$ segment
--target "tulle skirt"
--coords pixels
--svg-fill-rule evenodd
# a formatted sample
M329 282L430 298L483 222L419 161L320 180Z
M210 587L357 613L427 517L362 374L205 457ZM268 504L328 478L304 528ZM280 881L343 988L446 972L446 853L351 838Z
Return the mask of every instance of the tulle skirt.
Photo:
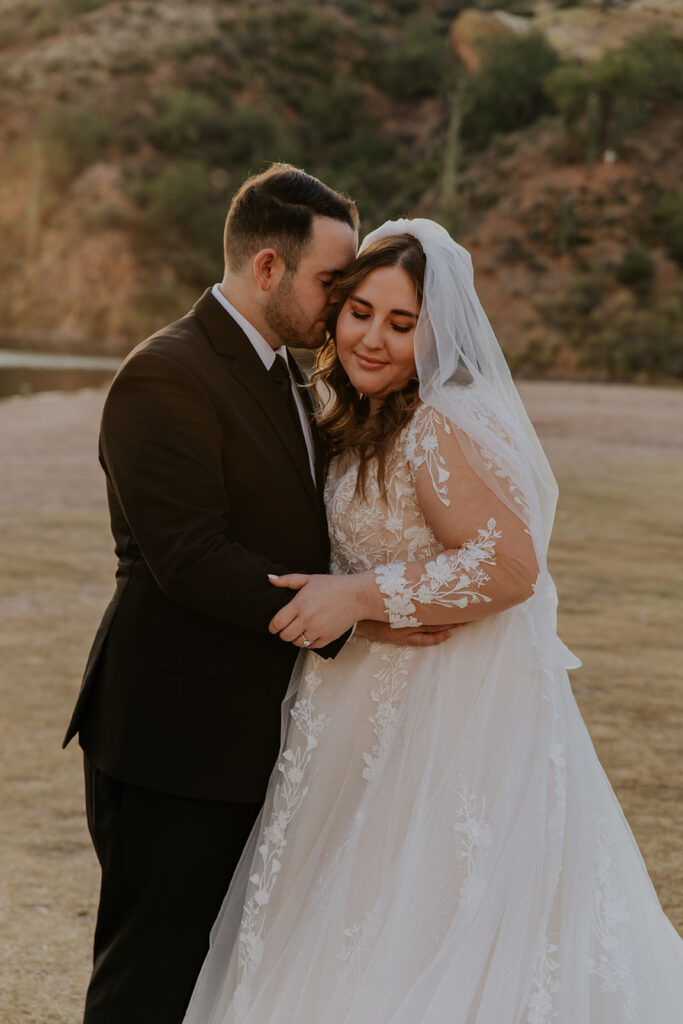
M572 695L566 669L578 664L556 638L541 657L529 618L518 608L457 630L445 644L429 648L396 647L353 638L333 662L309 652L300 657L283 709L283 740L264 805L213 930L209 949L184 1024L595 1024L679 1024L683 1019L683 943L662 911L627 822L598 760Z

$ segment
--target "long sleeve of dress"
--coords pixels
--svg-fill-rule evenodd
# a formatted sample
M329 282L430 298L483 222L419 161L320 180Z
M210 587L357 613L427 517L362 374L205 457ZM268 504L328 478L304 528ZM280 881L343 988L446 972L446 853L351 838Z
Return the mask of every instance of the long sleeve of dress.
M425 520L444 550L430 560L388 563L375 568L375 581L382 599L383 619L395 627L413 626L472 621L504 610L530 598L538 571L532 540L521 518L491 490L470 464L463 449L469 442L449 421L431 407L423 406L417 412L407 434L406 453L411 469L419 505ZM496 484L501 487L500 474Z

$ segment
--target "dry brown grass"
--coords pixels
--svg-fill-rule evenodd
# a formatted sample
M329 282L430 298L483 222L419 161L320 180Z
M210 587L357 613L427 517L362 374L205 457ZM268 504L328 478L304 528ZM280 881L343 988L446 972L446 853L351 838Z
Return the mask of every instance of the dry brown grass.
M76 747L61 753L60 743L91 638L111 589L112 565L101 475L96 462L96 431L102 392L68 395L0 403L0 702L3 712L0 892L3 973L0 982L0 1018L4 1023L73 1024L79 1020L88 973L99 874L84 823L80 759ZM682 392L664 390L541 383L523 385L524 396L559 478L561 494L551 559L560 597L560 634L585 663L573 676L576 694L599 755L637 838L664 907L676 926L683 927L683 896L678 869L683 842L680 808L683 780L680 752L683 721L681 616L683 540L680 511L683 494Z

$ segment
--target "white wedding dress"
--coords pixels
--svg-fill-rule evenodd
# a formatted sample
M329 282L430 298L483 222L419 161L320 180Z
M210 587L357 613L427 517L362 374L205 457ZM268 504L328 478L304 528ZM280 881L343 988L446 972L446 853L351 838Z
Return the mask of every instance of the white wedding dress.
M561 641L539 642L534 601L553 605L553 582L543 568L531 600L458 629L440 646L414 649L352 638L333 662L302 653L283 710L282 748L262 811L213 931L211 945L184 1024L677 1024L683 1021L683 944L662 911L633 837L598 760L571 692L566 669L579 665ZM383 566L376 576L396 622L410 621L421 601L458 608L486 599L497 562L497 523L482 509L482 528L455 560L444 554L417 497L416 475L426 473L442 505L457 486L440 448L451 429L439 413L424 404L400 435L386 462L387 496L383 498L371 473L364 498L356 491L357 462L349 453L332 463L325 491L335 574ZM404 564L423 561L422 580L407 582Z

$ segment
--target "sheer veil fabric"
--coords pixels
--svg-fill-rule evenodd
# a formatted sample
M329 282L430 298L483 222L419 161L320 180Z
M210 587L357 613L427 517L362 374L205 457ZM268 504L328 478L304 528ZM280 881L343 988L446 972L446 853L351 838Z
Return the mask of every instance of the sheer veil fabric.
M350 452L330 466L326 494L334 573L352 572L413 559L439 559L442 549L416 496L416 479L427 471L441 501L457 510L457 482L445 454L454 437L468 464L531 534L540 570L532 597L522 604L464 627L439 647L418 649L375 643L354 636L333 662L302 652L282 708L282 743L264 804L212 932L211 946L187 1012L185 1024L554 1024L678 1024L683 1018L683 944L662 911L635 842L593 748L572 694L566 670L580 664L556 636L556 592L545 562L557 495L555 481L474 289L470 257L437 223L421 219L389 222L365 239L362 248L383 236L412 232L421 242L428 262L415 344L422 404L386 460L387 494L370 481L362 498L356 488L358 465Z

